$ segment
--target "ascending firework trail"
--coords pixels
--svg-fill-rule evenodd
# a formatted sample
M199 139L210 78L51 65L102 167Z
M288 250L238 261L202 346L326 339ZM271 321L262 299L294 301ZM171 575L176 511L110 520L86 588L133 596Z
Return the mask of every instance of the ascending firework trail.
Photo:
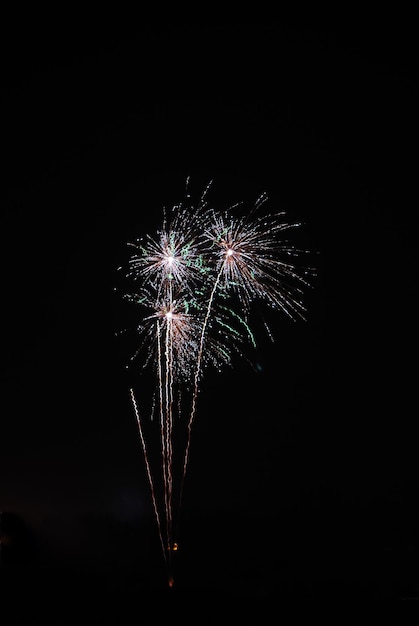
M169 586L173 585L172 566L172 552L178 548L174 538L174 518L179 521L182 497L189 458L192 426L196 415L199 388L205 368L212 365L221 371L222 366L230 365L234 354L243 355L244 344L257 345L249 323L252 305L264 303L272 309L281 311L293 319L304 319L305 309L301 301L303 288L310 285L306 277L314 271L309 268L298 269L292 261L304 251L296 248L284 237L284 233L301 224L284 222L284 213L262 214L262 207L268 199L264 193L245 216L233 215L239 204L219 212L207 203L208 185L195 207L187 191L185 201L173 206L168 217L164 214L162 228L153 236L147 235L133 243L134 253L130 256L125 277L133 282L136 290L123 296L141 307L144 313L138 326L139 346L131 360L144 353L143 367L152 366L156 377L155 405L158 412L158 431L160 458L157 483L150 464L141 416L133 388L130 394L139 430L162 550L167 565ZM184 428L182 462L179 471L174 460L174 423L177 428Z

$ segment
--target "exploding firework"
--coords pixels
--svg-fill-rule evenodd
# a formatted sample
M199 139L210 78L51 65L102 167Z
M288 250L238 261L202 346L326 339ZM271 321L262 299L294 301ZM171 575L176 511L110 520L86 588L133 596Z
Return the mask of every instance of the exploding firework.
M290 259L301 251L294 248L282 235L284 231L300 226L300 224L289 224L283 222L284 213L257 217L252 219L255 210L268 199L264 194L257 202L251 214L239 218L223 213L218 214L214 213L210 228L204 234L214 246L216 263L219 268L220 284L225 289L232 289L238 296L246 312L249 312L251 303L257 300L265 301L275 309L280 309L292 317L298 316L303 317L304 307L300 298L302 291L297 287L308 284L303 275L297 272Z
M299 227L300 223L287 223L284 213L260 214L268 196L263 193L246 215L238 217L232 213L239 205L220 211L207 204L208 185L195 207L190 201L173 206L169 219L164 215L162 228L154 236L148 235L132 244L134 251L129 260L125 276L136 288L124 297L141 308L143 314L137 326L139 345L131 358L132 362L143 354L143 367L153 366L156 382L155 405L157 412L160 457L159 480L152 471L140 412L134 390L129 390L139 430L163 554L167 564L169 585L173 584L171 561L172 553L177 547L174 529L179 520L184 484L189 461L192 428L196 415L199 389L205 368L212 366L220 370L226 365L233 365L233 355L244 355L244 345L256 345L250 322L253 304L264 304L294 319L304 319L305 309L302 300L303 291L309 284L308 276L314 273L310 268L298 268L293 261L305 251L296 248L285 236L290 230ZM184 430L182 450L176 452L181 461L179 465L174 464L174 426ZM180 403L181 391L185 399ZM161 494L156 485L162 485Z

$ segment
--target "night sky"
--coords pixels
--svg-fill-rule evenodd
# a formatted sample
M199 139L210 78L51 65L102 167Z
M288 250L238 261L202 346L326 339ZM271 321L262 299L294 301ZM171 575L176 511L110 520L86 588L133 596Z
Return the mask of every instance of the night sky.
M418 90L417 39L410 24L339 21L333 26L155 24L69 23L60 17L53 28L11 21L1 42L2 66L2 354L0 454L0 511L14 513L26 527L30 546L17 564L2 564L2 577L13 581L47 579L48 566L71 578L75 597L97 598L105 587L116 614L135 619L138 597L151 606L155 597L161 611L173 604L179 616L191 596L255 610L292 603L302 608L314 599L394 600L404 609L419 592L419 478L417 408L417 190ZM303 221L296 240L311 251L317 274L306 294L307 320L294 322L279 314L271 317L274 344L262 338L256 352L257 372L239 359L221 374L209 371L202 384L193 436L179 543L178 588L166 596L164 565L155 527L143 456L128 391L134 383L138 397L151 396L151 382L123 369L131 348L115 334L128 323L118 290L122 280L116 268L127 260L127 242L160 227L163 209L183 200L186 178L196 198L211 180L210 200L222 209L242 200L248 207L265 191L270 210L284 210L291 221ZM36 594L36 611L59 619L65 606L78 607L57 582L52 600Z

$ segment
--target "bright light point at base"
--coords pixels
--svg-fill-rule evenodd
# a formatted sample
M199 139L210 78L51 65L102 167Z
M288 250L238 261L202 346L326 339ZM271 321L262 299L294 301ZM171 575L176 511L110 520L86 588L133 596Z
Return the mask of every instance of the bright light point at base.
M166 319L171 320L173 315L171 311L168 311L166 314Z
M167 259L168 265L170 266L172 265L174 261L174 257L172 256L168 256Z
M227 256L232 256L234 252L233 251L231 248L227 250L226 255Z

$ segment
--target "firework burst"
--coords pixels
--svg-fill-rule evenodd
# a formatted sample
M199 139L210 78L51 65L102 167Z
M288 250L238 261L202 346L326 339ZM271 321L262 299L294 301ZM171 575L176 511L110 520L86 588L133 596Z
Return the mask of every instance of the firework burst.
M247 215L237 217L231 212L239 205L220 212L206 202L207 186L196 207L190 203L175 205L168 220L164 215L162 228L153 236L147 235L132 245L134 252L129 259L126 275L138 287L134 293L124 295L128 300L141 307L143 314L137 328L140 345L131 360L143 353L143 368L151 364L155 371L161 457L160 474L163 494L160 500L156 493L156 481L149 462L140 413L133 389L130 393L139 429L163 552L168 568L168 580L173 584L171 565L172 552L177 544L174 539L175 516L179 520L183 489L189 460L192 427L196 414L199 389L204 369L211 365L220 370L224 365L233 365L233 355L243 355L244 344L257 345L249 322L253 303L265 304L293 319L304 318L305 310L302 300L303 289L309 285L308 275L314 273L309 268L298 269L293 260L305 251L295 248L284 234L301 224L285 222L284 213L260 215L261 208L267 200L266 194L261 195ZM183 427L185 434L178 479L174 455L174 423L178 429ZM177 400L183 387L187 398L182 408Z
M275 309L280 309L292 318L299 317L303 318L305 309L301 300L302 291L301 287L309 285L303 274L298 273L291 259L304 251L297 249L282 236L285 231L302 226L298 223L292 224L284 222L284 213L280 213L254 217L254 213L268 198L264 194L259 199L250 215L235 217L225 213L213 213L210 228L205 231L205 235L212 244L220 274L220 285L225 289L235 292L246 312L249 312L251 303L258 300L266 302Z

